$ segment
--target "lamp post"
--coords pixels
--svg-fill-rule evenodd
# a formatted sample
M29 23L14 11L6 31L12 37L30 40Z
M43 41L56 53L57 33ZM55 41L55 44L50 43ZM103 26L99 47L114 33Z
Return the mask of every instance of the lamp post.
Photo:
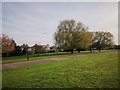
M28 47L27 48L27 54L26 52L27 56L27 60L29 60L29 58Z
M23 54L23 49L25 49L21 47L22 52L21 50L22 56Z
M29 52L31 52L31 48L27 47L27 60L29 60Z

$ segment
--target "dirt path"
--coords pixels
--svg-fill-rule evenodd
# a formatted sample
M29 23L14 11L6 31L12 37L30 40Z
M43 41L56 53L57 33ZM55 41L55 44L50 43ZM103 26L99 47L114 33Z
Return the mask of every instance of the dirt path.
M60 57L54 58L49 58L37 60L26 61L18 62L13 63L1 64L3 69L9 69L13 68L22 67L28 65L36 64L46 62L56 61L61 60L66 60L71 58L84 56L88 56L88 54L79 54L75 55L72 55Z
M94 54L77 54L73 55L66 56L54 58L49 58L37 60L25 61L12 63L2 64L1 63L0 68L2 66L3 69L9 69L14 68L21 67L29 65L41 63L46 62L56 61L61 60L65 60L76 57L89 56L96 55ZM106 53L99 53L102 54L109 54L114 52L108 52Z

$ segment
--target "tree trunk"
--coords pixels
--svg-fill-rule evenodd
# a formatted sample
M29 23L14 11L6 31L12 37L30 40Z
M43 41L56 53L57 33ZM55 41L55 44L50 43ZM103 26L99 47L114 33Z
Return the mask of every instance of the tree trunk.
M90 47L90 53L92 53L92 49Z
M101 49L99 47L99 53Z
M71 54L73 54L73 50L71 50Z
M78 50L78 53L80 53L80 50Z
M29 54L27 50L27 60L29 60Z

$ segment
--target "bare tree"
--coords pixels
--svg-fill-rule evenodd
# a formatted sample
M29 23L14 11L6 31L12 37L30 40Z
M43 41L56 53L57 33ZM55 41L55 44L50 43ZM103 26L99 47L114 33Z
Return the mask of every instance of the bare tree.
M113 40L113 36L110 32L106 32L98 31L99 32L95 32L94 35L92 46L97 48L99 51L100 53L100 50L108 47L112 47L114 44Z

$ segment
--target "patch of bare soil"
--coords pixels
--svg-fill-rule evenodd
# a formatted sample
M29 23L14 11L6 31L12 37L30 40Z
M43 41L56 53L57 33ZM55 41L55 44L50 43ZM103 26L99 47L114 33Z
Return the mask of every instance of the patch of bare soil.
M89 53L91 54L77 54L73 55L75 54L72 55L60 57L54 58L49 58L37 60L25 61L12 63L2 64L0 64L0 68L2 65L2 69L9 69L14 68L21 67L29 65L41 63L46 62L56 61L61 60L65 60L76 57L88 56L95 55L93 54ZM108 53L101 53L104 54L110 54Z
M25 61L12 63L2 64L0 66L2 65L2 69L9 69L14 68L21 67L29 65L41 63L46 62L56 61L61 60L66 60L71 58L85 56L89 54L75 54L77 55L72 55L60 57L54 58L49 58L37 60Z

